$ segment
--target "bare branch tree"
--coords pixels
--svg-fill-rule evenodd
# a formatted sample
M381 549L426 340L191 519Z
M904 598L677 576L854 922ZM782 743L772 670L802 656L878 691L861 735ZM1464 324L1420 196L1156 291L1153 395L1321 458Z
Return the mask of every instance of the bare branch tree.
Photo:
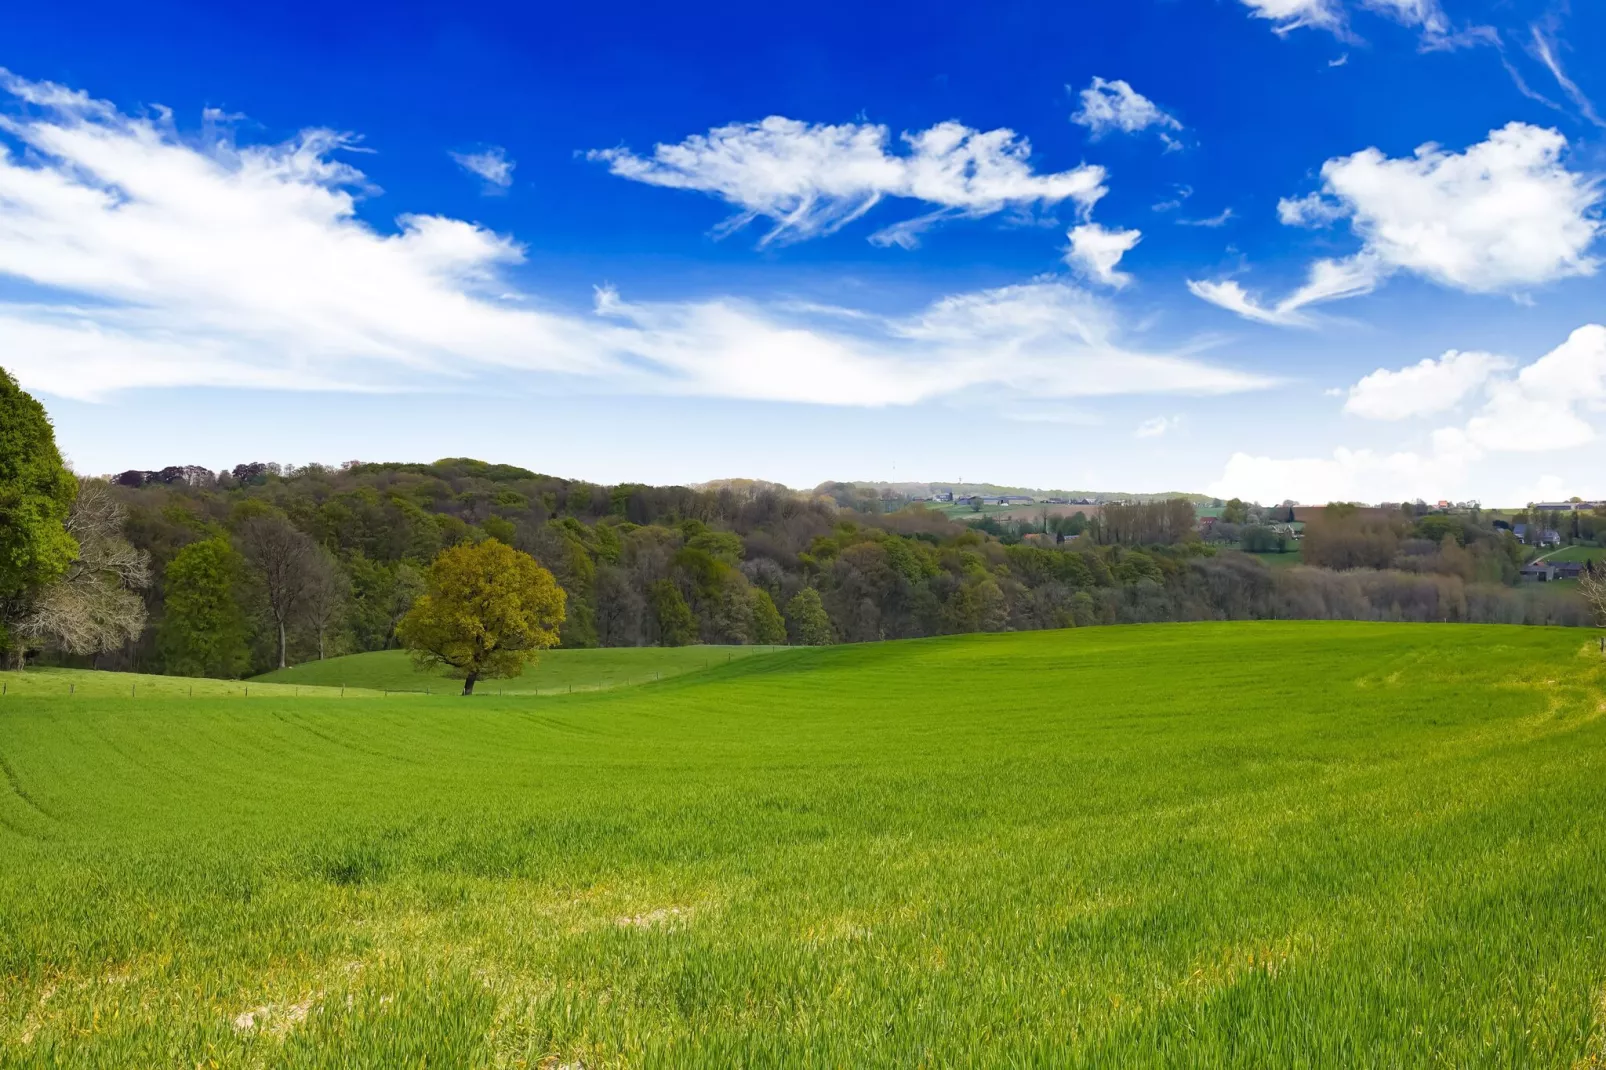
M240 527L238 535L243 553L262 583L270 614L278 631L280 668L287 668L287 635L289 626L299 613L306 597L315 546L312 540L279 514L249 517Z
M1579 593L1590 608L1598 624L1606 625L1606 573L1591 567L1580 575L1578 589Z
M19 625L19 632L35 642L52 643L71 654L96 654L112 650L139 637L147 620L143 600L134 592L150 584L149 554L132 546L123 535L125 511L105 481L82 478L65 527L79 545L79 554L62 577L43 590L28 616Z
M350 597L350 580L332 554L326 548L316 546L308 561L307 579L302 606L302 616L307 626L316 634L319 660L325 660L327 635L345 613Z

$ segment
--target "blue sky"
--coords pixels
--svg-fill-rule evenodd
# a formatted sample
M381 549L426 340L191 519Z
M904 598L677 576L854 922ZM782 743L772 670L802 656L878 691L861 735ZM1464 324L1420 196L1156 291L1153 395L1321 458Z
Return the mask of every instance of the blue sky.
M748 5L404 8L160 4L20 9L8 19L0 111L0 360L48 404L64 449L81 470L474 455L595 481L689 482L740 474L804 487L826 479L969 480L1081 489L1185 489L1271 500L1606 497L1592 454L1606 400L1600 177L1606 173L1606 8L1503 0L1127 0L1049 5L890 4L763 10Z

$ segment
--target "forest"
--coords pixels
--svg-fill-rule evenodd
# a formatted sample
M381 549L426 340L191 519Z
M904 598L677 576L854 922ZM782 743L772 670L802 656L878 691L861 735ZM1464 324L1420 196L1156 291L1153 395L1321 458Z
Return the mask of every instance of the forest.
M113 481L83 480L73 514L81 530L98 523L102 538L78 540L130 565L120 574L144 606L119 643L88 654L38 628L33 659L114 669L221 676L251 675L284 664L397 645L397 625L421 591L425 567L446 547L493 538L529 554L554 575L568 597L560 644L565 647L774 643L818 644L1138 622L1282 618L1588 624L1590 612L1577 597L1512 585L1523 554L1507 532L1468 520L1336 507L1305 531L1305 559L1311 567L1278 569L1198 536L1191 504L1183 499L1108 505L1057 534L1034 536L954 521L914 503L885 514L845 508L829 494L733 480L710 489L632 485L603 486L460 457L428 464L354 463L337 468L253 463L216 473L196 467L124 473Z

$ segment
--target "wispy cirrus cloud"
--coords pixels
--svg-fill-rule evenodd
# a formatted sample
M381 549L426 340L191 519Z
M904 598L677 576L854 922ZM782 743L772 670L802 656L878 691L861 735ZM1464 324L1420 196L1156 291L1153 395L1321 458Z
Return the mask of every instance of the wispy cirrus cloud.
M1595 108L1593 103L1566 73L1559 59L1560 44L1553 28L1536 23L1530 26L1532 54L1544 65L1584 119L1598 127L1606 127L1606 123ZM1526 89L1518 76L1519 89ZM1544 100L1531 92L1526 95Z
M1129 343L1117 308L1079 287L1057 278L955 295L900 313L724 296L636 304L603 287L592 308L569 309L521 286L516 274L525 252L515 239L441 215L403 214L388 231L358 217L358 199L375 191L367 176L339 158L350 137L312 129L285 143L241 146L216 137L187 138L164 110L155 118L131 116L73 89L3 74L0 83L17 109L0 123L0 276L15 284L0 302L0 359L28 386L61 396L93 399L129 389L203 385L250 389L393 391L569 384L577 389L758 399L838 405L900 404L976 390L1053 399L1122 394L1218 394L1264 387L1266 378L1206 362L1189 353L1145 350Z
M772 225L759 244L799 241L830 234L865 215L885 198L913 200L932 207L925 215L885 227L870 236L877 243L913 246L921 232L944 219L985 217L1007 210L1023 212L1071 201L1084 215L1106 193L1104 168L1086 164L1062 172L1039 174L1030 163L1030 141L1008 129L981 131L950 121L901 136L903 151L893 150L889 128L871 123L813 124L774 115L760 121L725 125L672 144L659 144L645 157L624 148L590 151L586 158L606 164L614 175L647 184L710 193L738 210L715 230L725 235L762 218Z
M1421 32L1420 47L1427 52L1499 44L1499 35L1492 27L1476 25L1454 28L1438 0L1353 0L1347 6L1343 0L1240 0L1252 17L1269 21L1277 34L1286 35L1296 30L1307 28L1327 31L1342 41L1356 42L1360 40L1351 28L1351 12L1358 10L1385 17L1398 24ZM1348 54L1331 65L1342 65Z

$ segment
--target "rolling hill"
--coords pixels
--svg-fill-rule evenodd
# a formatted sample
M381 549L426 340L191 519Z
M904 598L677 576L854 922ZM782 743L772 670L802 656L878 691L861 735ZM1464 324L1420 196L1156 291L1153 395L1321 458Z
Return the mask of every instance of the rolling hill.
M1606 664L1589 633L1559 629L1314 622L1113 627L816 648L735 660L655 683L591 693L345 702L322 697L6 696L0 720L0 1064L21 1067L217 1065L226 1067L537 1066L1585 1066L1606 1057L1601 1007L1606 988Z

